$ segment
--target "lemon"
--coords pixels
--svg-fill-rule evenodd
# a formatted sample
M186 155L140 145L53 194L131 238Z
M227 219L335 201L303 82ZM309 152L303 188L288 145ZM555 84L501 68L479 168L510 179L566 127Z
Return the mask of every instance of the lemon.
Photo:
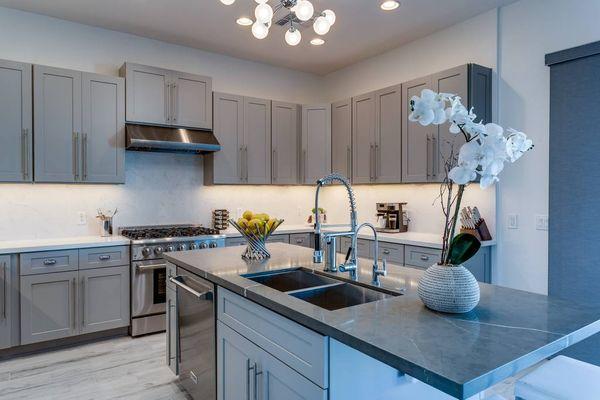
M269 219L267 223L267 227L268 227L270 231L275 224L276 224L277 220L273 218L271 219Z
M242 228L246 228L248 225L248 221L246 219L242 218L239 218L237 222L240 227Z
M242 217L248 221L251 221L254 217L254 215L252 211L247 210L243 213Z

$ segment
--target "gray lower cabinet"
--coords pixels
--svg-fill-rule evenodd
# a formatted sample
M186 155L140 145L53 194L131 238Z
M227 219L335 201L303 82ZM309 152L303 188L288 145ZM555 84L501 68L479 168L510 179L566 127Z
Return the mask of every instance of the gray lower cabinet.
M130 284L129 273L130 269L127 265L119 267L99 268L79 271L79 307L81 312L80 321L80 334L88 333L128 326L130 318L130 309L129 288Z
M352 99L348 99L331 104L331 110L332 114L331 121L331 168L333 173L338 173L349 178L352 178Z
M482 247L474 257L464 263L464 267L468 269L474 276L478 281L482 282L491 283L491 247Z
M267 239L267 243L285 243L289 244L290 242L290 236L286 234L274 234Z
M331 173L331 104L323 105L305 105L302 109L302 135L300 165L301 177L300 182L303 184L314 184L319 179Z
M20 277L21 325L21 345L68 337L77 334L77 281L78 275L77 271L65 272L24 276Z
M170 370L177 376L179 372L178 367L178 331L177 308L177 294L176 289L167 285L166 294L166 320L167 326L166 349L166 363Z
M241 237L227 237L225 241L225 246L228 247L239 246L243 246L247 244L247 242L245 238Z
M32 125L32 65L4 60L0 60L0 141L2 145L0 149L0 182L30 182L33 176Z
M11 346L13 317L12 306L12 299L11 280L12 275L11 260L10 256L2 255L4 256L0 256L0 334L0 349L6 348Z
M290 234L289 239L289 244L305 247L312 247L313 245L313 240L312 236L314 236L310 233L300 233L296 234Z
M273 101L271 114L272 122L272 160L271 164L272 170L272 184L293 184L298 183L298 161L300 137L300 106L296 104L283 102Z

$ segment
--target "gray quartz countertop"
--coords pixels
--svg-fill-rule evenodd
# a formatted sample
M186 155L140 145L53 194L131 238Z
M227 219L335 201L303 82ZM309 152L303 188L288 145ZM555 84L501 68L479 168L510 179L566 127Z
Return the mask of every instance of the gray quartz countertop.
M404 295L334 311L326 310L239 276L244 274L301 267L322 271L323 264L312 264L312 249L284 244L268 244L273 257L261 263L248 263L240 257L242 250L238 247L171 253L165 255L167 260L216 284L243 296L317 332L335 339L457 398L463 399L478 393L557 352L600 331L600 310L545 296L493 285L481 284L481 302L472 312L460 315L438 313L426 309L416 294L417 282L422 272L414 269L388 265L390 272L382 281L382 287L394 291L404 290ZM360 280L364 283L370 282L371 262L360 262Z

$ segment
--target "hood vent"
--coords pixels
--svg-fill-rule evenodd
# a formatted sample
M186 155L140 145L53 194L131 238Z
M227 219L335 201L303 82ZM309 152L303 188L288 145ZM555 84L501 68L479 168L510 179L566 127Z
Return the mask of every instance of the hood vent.
M208 131L180 128L127 124L126 126L127 150L163 152L178 152L204 154L219 151L221 146L212 132Z

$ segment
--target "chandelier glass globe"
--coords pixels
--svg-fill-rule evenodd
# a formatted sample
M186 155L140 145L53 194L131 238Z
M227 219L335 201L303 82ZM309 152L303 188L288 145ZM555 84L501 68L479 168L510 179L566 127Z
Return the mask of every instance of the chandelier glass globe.
M327 20L331 26L335 24L336 19L336 15L335 14L332 10L328 9L323 11L324 16Z
M298 2L294 10L299 20L304 21L308 21L313 16L314 12L314 8L311 2L307 0L298 0Z
M255 16L258 22L266 23L270 21L272 19L273 15L273 11L272 7L268 4L267 3L263 3L258 5L255 9Z
M293 27L291 27L285 34L285 40L287 44L291 46L295 46L299 44L301 40L301 34L299 30Z
M330 29L331 26L328 20L323 16L319 16L315 21L313 25L313 28L316 33L320 35L324 35L328 33Z
M231 5L236 1L234 0L220 0L222 4L227 5Z
M254 0L257 2L255 3L263 4L261 3L265 3L269 0Z
M269 30L267 26L263 23L256 21L252 26L252 33L255 38L259 39L263 39L267 37L268 36Z

